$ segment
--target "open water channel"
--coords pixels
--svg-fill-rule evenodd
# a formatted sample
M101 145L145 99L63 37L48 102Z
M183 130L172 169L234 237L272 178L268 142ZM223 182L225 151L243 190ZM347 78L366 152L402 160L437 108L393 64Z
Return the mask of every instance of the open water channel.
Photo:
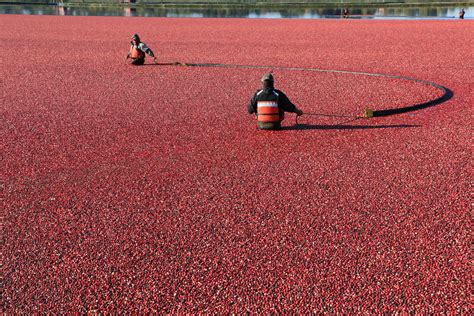
M51 15L92 16L132 16L155 17L193 17L198 18L202 17L211 18L283 18L306 19L337 18L342 18L342 7L314 8L300 8L296 7L284 8L252 8L232 7L226 8L218 7L195 7L191 8L181 7L171 7L167 8L159 7L127 6L75 6L53 5L17 5L1 4L0 9L0 14L18 14ZM462 8L458 6L446 6L396 7L355 7L349 8L349 18L356 19L457 19ZM474 19L474 6L463 7L466 19Z

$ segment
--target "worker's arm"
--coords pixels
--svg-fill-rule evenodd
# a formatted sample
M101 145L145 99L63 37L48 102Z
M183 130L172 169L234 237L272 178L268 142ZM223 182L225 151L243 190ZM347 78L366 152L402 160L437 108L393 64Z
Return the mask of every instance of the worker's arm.
M250 102L248 106L248 113L251 114L256 113L257 109L257 96L256 92L250 101Z
M151 57L155 57L154 53L153 52L146 44L142 42L142 43L139 44L139 49L145 53L151 56Z
M279 91L276 92L279 94L279 105L285 112L289 112L296 113L298 116L303 115L303 111L299 110L288 98L283 92Z
M152 57L153 57L154 62L157 63L157 61L155 56L152 50L144 43L140 43L139 46L140 50L141 50L145 53Z

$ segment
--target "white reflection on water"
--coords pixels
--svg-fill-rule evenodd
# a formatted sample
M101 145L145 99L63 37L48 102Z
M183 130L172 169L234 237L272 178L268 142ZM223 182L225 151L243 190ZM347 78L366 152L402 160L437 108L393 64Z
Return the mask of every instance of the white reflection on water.
M247 18L282 18L282 17L281 13L277 12L268 12L270 13L265 13L261 14L257 13L252 13L248 14Z

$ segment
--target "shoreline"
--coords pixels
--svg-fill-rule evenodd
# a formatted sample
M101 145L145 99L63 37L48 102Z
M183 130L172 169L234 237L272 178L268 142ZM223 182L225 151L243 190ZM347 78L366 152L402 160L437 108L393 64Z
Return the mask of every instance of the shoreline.
M76 7L120 7L143 8L278 8L276 9L293 7L294 8L333 8L348 7L346 8L363 7L372 8L377 7L381 8L400 7L424 7L449 6L470 6L474 5L474 1L470 1L448 2L444 1L430 2L409 2L411 3L392 1L394 2L357 2L343 3L331 2L305 3L301 2L295 3L289 2L269 3L265 2L247 3L242 3L202 2L198 3L188 2L183 3L179 2L165 3L161 2L133 3L128 2L124 3L83 2L69 1L60 2L38 1L0 1L0 5L44 5L53 6Z

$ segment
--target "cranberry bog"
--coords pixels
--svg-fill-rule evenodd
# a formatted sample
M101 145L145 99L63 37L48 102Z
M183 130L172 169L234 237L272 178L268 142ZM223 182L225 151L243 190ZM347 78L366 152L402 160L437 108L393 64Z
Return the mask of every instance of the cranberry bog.
M471 212L470 193L471 169L472 47L467 38L474 28L473 21L263 20L26 16L1 15L1 150L3 313L117 312L122 311L176 313L297 313L469 312L471 285ZM295 121L295 114L287 114L281 131L257 131L255 118L245 110L262 74L273 69L276 86L307 114ZM223 64L227 67L154 65L132 66L125 62L131 34L138 33L163 63ZM384 110L408 107L442 97L443 91L424 82L381 76L362 75L357 72L408 77L433 82L450 90L450 96L436 105L405 113L367 119L357 118L366 109ZM330 71L289 70L284 67L321 69ZM242 68L234 65L266 66L261 68Z

